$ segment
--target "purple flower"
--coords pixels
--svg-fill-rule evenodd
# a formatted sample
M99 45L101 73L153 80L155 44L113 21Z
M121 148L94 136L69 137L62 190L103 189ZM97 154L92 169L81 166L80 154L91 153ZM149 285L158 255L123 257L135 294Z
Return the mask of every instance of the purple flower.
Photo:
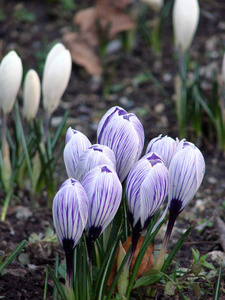
M138 118L133 113L128 113L120 107L116 106L107 111L101 120L99 124L97 133L98 139L98 143L106 145L114 151L116 159L117 169L117 173L122 183L132 167L139 158L142 152L144 143L144 130L142 125Z
M168 207L170 212L169 219L166 232L161 249L154 265L154 268L160 270L164 262L165 256L167 250L167 246L170 239L174 224L178 216L191 200L192 200L201 184L204 176L205 170L205 163L203 155L200 151L194 144L187 142L184 140L179 143L178 150L173 157L169 168L170 182L169 190L168 195Z
M87 194L89 202L88 232L87 234L90 238L95 240L105 229L113 219L119 207L121 201L122 195L122 186L116 173L113 167L106 165L102 165L94 168L87 173L83 180L82 184Z
M146 154L150 152L154 152L158 154L163 160L168 169L170 164L172 158L174 154L175 149L176 149L179 142L178 139L176 141L170 137L167 136L163 137L161 136L163 135L159 135L159 136L155 138L150 141L147 147Z
M73 129L69 128L67 131L66 136L66 144L64 150L64 162L65 164L68 177L77 179L78 175L77 174L77 165L81 155L82 155L84 151L88 149L91 145L91 143L87 137L82 133Z
M129 174L127 179L126 188L127 201L129 213L129 219L133 228L140 233L144 229L148 226L150 220L160 206L164 200L168 192L169 184L169 176L168 171L165 165L160 156L153 152L147 154L134 165Z
M184 141L182 146L180 150L176 152L173 158L169 169L170 179L170 185L168 197L169 199L169 209L171 213L178 215L186 206L193 198L201 184L205 171L205 163L203 155L200 151L194 144Z
M65 252L66 258L66 284L71 290L73 282L73 262L74 248L78 243L82 235L87 223L88 215L88 200L87 195L84 189L80 183L76 180L70 178L63 183L60 188L53 200L53 208L52 208L54 224L57 236Z
M77 179L81 182L86 174L92 169L97 166L104 164L112 167L116 172L116 161L114 153L110 148L104 145L96 144L88 148L81 156L79 161L77 165Z
M84 189L80 183L76 180L70 178L63 183L60 188L53 200L53 209L52 207L54 225L55 227L57 236L59 240L65 251L69 251L73 249L78 243L86 226L88 217L88 200L87 195Z

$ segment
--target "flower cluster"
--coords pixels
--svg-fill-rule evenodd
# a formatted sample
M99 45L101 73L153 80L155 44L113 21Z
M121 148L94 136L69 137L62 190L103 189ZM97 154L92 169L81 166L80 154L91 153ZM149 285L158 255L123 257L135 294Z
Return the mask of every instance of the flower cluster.
M166 246L174 224L178 215L192 199L200 186L205 170L204 158L199 149L193 144L184 140L175 140L170 137L161 135L151 140L147 147L146 153L141 159L144 143L144 130L142 124L134 114L126 112L123 108L116 106L107 111L100 121L97 132L97 144L92 145L86 136L80 132L69 128L66 135L66 143L64 151L64 159L67 172L69 178L61 187L53 201L53 216L57 234L66 253L68 249L68 240L71 252L77 244L85 228L87 229L86 240L90 262L92 255L92 246L95 241L112 221L120 205L122 197L122 183L126 182L126 200L128 212L128 218L133 232L132 245L132 254L134 252L138 239L147 227L168 194L168 208L170 212L168 231L165 244Z

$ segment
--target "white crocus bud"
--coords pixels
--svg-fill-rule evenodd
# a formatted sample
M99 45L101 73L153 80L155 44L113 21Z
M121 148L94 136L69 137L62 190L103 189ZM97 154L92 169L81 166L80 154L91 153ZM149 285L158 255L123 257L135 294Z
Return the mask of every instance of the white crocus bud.
M21 84L23 68L22 70L22 62L21 60L15 51L10 51L3 59L0 66L0 107L1 107L4 114L6 114L10 113L12 109Z
M163 5L164 1L165 0L140 0L147 5L153 10L156 12L159 12L161 9Z
M34 119L37 113L40 101L40 95L41 91L40 80L38 75L36 71L31 69L27 72L24 83L23 102L23 114L24 118L28 121Z
M198 0L175 0L173 11L173 24L175 41L175 45L177 49L183 52L187 51L191 44L196 31L199 20L199 14L200 12Z
M222 84L225 85L225 54L224 52L222 64L221 76L222 80Z
M49 53L46 60L43 75L42 87L43 97L43 103L44 109L49 116L55 111L58 106L62 96L68 84L71 72L72 65L72 61L70 52L60 43L55 45Z

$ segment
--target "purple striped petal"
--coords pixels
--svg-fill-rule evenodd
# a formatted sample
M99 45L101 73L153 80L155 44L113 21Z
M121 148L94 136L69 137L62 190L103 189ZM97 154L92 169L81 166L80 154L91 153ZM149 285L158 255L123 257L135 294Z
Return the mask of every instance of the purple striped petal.
M175 141L175 140L170 137L166 136L162 138L162 135L159 135L159 136L155 138L150 141L147 147L146 154L150 152L154 152L158 154L163 160L168 169L170 164L172 158L174 154L174 152L178 145L178 140Z
M96 144L88 148L81 156L77 166L77 171L78 177L77 179L81 182L86 174L92 169L97 166L105 164L111 167L116 171L116 161L114 152L108 147L104 145Z
M118 107L116 107L109 110L100 122L98 130L98 143L106 145L114 151L116 159L117 165L117 173L122 183L132 167L139 158L142 152L144 143L144 130L142 125L138 118L133 114L129 114L124 110Z
M202 154L198 148L194 146L191 142L190 145L184 145L183 148L176 153L173 158L169 170L170 180L169 197L169 207L170 211L180 213L193 198L197 191L200 186L204 176L205 170L205 163L204 158Z
M72 250L78 243L86 226L88 217L88 200L87 195L84 189L81 184L77 181L73 179L67 179L62 185L54 198L52 211L54 224L57 236L63 248L65 245L71 247L71 249L63 249L66 250Z
M133 228L138 225L142 231L148 224L148 222L157 210L164 200L167 194L169 186L169 176L168 171L160 156L153 152L147 154L134 165L129 174L127 179L126 188L127 201L130 217L131 224Z
M69 128L67 131L66 138L66 142L67 142L65 146L63 156L64 154L64 161L66 168L67 173L69 177L77 179L78 178L77 169L77 165L81 155L91 146L91 143L87 137L82 133L73 129Z
M101 234L113 219L119 207L121 201L122 195L122 186L116 173L114 169L107 165L101 165L103 166L98 166L89 171L84 178L82 184L87 194L89 202L89 211L88 224L89 228L88 233L88 237L90 234L95 235L95 239Z

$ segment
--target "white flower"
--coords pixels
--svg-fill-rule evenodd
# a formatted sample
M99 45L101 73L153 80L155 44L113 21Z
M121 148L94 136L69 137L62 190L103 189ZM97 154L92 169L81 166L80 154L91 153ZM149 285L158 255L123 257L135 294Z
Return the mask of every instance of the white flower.
M221 75L222 79L222 83L225 84L225 52L223 56L222 66Z
M175 46L180 50L183 52L187 51L191 44L196 31L199 20L199 15L200 11L199 7L198 0L175 0L173 11L173 23L175 42Z
M55 111L58 106L62 96L68 84L71 72L72 65L72 61L70 52L60 43L57 43L52 49L49 53L46 60L43 75L42 87L43 97L43 102L44 108L48 115L50 115Z
M23 99L23 114L27 121L34 119L37 113L40 101L41 88L40 84L40 80L38 75L36 71L31 69L32 70L29 70L25 78L24 86Z
M82 133L71 128L70 127L67 131L66 136L66 144L64 150L63 157L64 155L64 161L66 168L67 173L69 177L77 179L78 177L77 170L77 166L81 156L91 145L91 143L87 137Z
M10 113L13 107L21 84L23 68L22 70L22 62L21 60L15 51L10 51L3 59L0 66L0 106L2 109L4 114L6 114Z

